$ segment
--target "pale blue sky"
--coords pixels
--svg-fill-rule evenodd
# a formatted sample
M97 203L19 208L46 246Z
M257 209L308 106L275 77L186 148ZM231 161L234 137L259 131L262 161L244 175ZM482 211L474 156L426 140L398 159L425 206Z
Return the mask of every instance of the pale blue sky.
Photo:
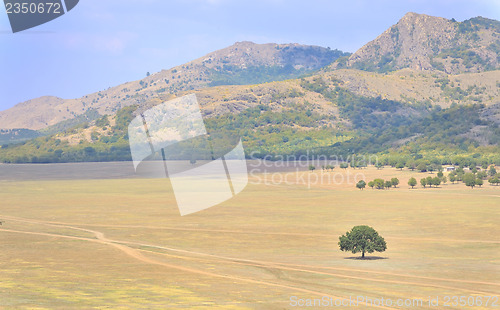
M79 5L65 15L53 21L27 31L12 34L4 8L0 8L0 110L7 109L22 101L45 95L52 95L64 98L74 98L126 82L143 78L148 71L155 72L185 63L213 51L231 45L237 41L249 40L258 43L297 43L318 45L353 52L395 23L408 11L461 20L481 16L500 20L500 0L354 0L343 1L323 0L152 0L80 0Z

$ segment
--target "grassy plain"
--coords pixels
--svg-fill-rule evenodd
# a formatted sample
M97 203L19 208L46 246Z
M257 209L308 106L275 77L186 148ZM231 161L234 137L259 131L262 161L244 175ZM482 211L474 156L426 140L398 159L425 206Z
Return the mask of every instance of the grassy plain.
M409 189L406 182L412 175L419 179L430 174L396 170L392 168L378 170L371 168L341 171L337 168L326 177L321 171L280 174L251 174L250 183L242 193L221 205L180 218L168 179L137 179L34 181L0 181L0 219L4 221L0 229L0 309L298 309L291 304L292 295L302 299L365 297L391 299L423 299L423 306L385 307L391 309L495 309L484 306L443 306L445 296L476 296L500 295L500 275L500 188L488 185L472 190L461 184L447 184L433 189ZM355 259L360 255L342 252L337 247L338 237L355 225L371 225L387 240L387 252L371 254L369 260ZM400 187L387 190L356 190L355 175L366 179L399 177ZM440 307L429 307L427 300L439 297ZM354 309L371 309L375 308L361 304ZM340 309L353 307L329 307Z

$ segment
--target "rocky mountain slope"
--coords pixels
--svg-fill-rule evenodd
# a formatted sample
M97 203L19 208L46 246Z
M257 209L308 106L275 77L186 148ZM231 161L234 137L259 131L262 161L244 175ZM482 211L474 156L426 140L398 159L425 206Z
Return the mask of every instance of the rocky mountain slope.
M250 42L238 42L232 46L216 51L189 63L156 73L139 80L123 84L76 99L63 99L51 96L47 96L30 100L19 104L10 109L0 112L0 129L25 128L35 130L43 129L60 122L69 120L84 114L101 115L116 113L120 108L134 104L140 104L148 101L163 94L172 94L180 91L193 90L217 85L252 84L288 79L317 70L329 64L341 56L347 55L341 51L315 46L310 46L295 44L257 44Z
M0 124L18 114L17 121L32 128L42 128L46 135L17 146L11 145L0 147L0 160L7 162L52 162L98 160L128 160L130 156L127 132L128 122L139 112L170 99L194 93L198 99L208 128L221 131L228 135L242 137L246 150L260 154L302 154L311 150L328 154L334 152L341 154L385 152L391 149L417 154L449 151L454 154L465 152L475 156L483 152L498 153L500 142L500 70L494 70L498 64L499 52L495 50L498 34L497 21L476 18L460 23L444 19L409 13L395 25L351 56L343 56L329 66L330 60L341 56L342 52L321 48L296 45L258 44L243 42L213 53L182 66L159 72L138 81L128 83L78 99L64 100L53 97L43 97L21 104L0 114ZM22 132L5 131L10 141ZM36 132L22 131L25 136L36 136ZM14 117L11 126L19 126Z
M365 45L341 63L337 63L332 66L333 70L340 67L354 68L368 71L385 72L406 68L421 71L440 71L450 74L455 74L467 72L481 72L500 68L500 21L479 17L460 22L443 18L413 13L407 13L401 20L376 38Z
M358 95L375 96L407 102L426 102L447 106L453 103L467 103L480 102L488 104L497 102L500 77L500 71L493 70L500 65L500 22L480 17L461 22L409 12L400 21L350 56L339 51L319 47L294 44L256 44L249 42L239 42L222 50L216 51L189 63L156 73L137 81L130 82L79 98L66 100L50 96L38 98L21 103L8 110L0 112L0 129L28 129L35 130L46 129L51 133L70 127L82 121L91 121L102 115L111 115L123 107L135 104L140 105L165 95L220 85L253 84L295 78L331 64L321 72L327 77L331 75L345 82L346 87ZM411 70L386 76L374 74L393 72L402 69ZM469 75L463 73L478 73Z

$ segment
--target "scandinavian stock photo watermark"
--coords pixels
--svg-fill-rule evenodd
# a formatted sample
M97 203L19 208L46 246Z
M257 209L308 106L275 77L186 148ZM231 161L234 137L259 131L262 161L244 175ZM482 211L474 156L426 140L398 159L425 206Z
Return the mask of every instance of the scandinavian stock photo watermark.
M496 309L499 307L499 296L468 296L447 295L443 296L430 296L426 299L422 298L401 298L395 299L380 297L375 298L366 296L350 296L347 298L336 298L328 296L324 296L320 298L301 298L297 296L290 296L289 301L289 305L294 308L307 308L312 307L335 308L358 307L362 306L375 307L418 308L423 307L439 308L460 307L466 307L470 308L481 307Z
M309 153L298 156L293 155L283 156L266 156L263 158L255 158L255 154L250 155L251 160L248 161L249 173L249 184L282 185L298 185L307 187L309 189L316 186L323 186L354 185L360 181L367 179L362 169L370 165L375 165L378 161L378 156L348 156L346 157L334 155L330 156L309 154ZM349 167L357 169L348 169Z

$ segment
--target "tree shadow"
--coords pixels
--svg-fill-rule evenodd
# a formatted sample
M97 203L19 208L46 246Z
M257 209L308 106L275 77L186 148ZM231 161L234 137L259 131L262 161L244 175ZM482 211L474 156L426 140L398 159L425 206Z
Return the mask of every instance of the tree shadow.
M372 256L366 256L363 258L359 256L355 256L357 257L346 257L343 259L358 260L378 260L389 259L388 257Z

